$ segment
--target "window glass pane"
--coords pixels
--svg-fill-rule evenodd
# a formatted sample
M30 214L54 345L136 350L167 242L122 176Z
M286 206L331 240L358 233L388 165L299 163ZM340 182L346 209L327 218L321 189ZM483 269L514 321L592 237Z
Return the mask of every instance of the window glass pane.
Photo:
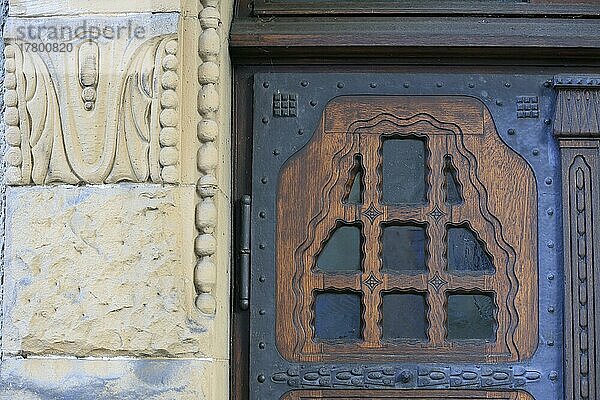
M364 168L362 164L362 155L356 155L354 161L354 165L350 173L349 191L344 200L344 203L351 204L361 204L363 200L364 185L363 180L364 172Z
M426 258L427 239L426 234L425 227L416 225L388 225L383 227L383 266L384 270L403 273L408 272L422 273L427 271Z
M459 204L463 201L462 194L461 186L458 180L457 174L458 175L457 171L452 162L452 156L446 155L444 159L445 163L444 172L444 180L445 200L446 204L451 205Z
M315 304L315 335L316 339L326 340L353 341L361 338L361 316L362 312L361 297L359 294L350 292L321 292L316 295Z
M323 249L317 256L317 269L324 272L334 273L339 272L352 272L361 270L361 230L359 226L353 225L342 225L335 229L328 240L327 240Z
M390 204L418 204L426 202L426 192L425 141L417 139L384 139L383 144L383 202Z
M473 231L466 227L450 227L448 230L448 270L452 272L476 274L494 273L495 269L490 256L486 251L483 243L476 235Z
M396 293L388 293L383 295L382 335L384 339L412 339L427 340L427 306L424 294Z
M489 341L495 341L497 325L495 318L496 312L492 294L453 294L448 296L448 307L447 336L449 340L464 339L475 339Z

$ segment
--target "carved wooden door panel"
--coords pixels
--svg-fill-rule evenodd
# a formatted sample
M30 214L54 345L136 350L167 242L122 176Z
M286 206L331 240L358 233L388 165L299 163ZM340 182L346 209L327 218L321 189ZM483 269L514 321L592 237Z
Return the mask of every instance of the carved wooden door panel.
M252 224L251 331L251 398L262 399L560 399L562 391L561 300L555 279L560 261L554 248L560 241L559 221L552 218L559 196L553 182L557 167L551 163L557 149L547 140L544 113L550 112L551 98L542 77L447 75L397 75L315 74L301 77L287 74L255 75L255 105Z

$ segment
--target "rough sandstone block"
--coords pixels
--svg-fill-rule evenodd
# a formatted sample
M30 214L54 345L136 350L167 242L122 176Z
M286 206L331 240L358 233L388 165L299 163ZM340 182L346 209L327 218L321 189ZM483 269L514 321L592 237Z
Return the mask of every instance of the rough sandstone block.
M166 187L148 184L142 185L69 186L8 188L7 195L6 242L3 347L4 354L103 356L115 355L165 357L191 357L205 354L209 336L194 306L193 268L194 206L195 196L194 187Z

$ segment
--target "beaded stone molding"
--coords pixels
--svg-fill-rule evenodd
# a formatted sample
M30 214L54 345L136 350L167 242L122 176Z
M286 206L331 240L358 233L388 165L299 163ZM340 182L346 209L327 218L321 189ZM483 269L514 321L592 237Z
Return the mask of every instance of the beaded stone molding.
M203 314L214 315L216 311L216 302L214 294L216 282L216 267L213 257L216 253L217 241L215 234L215 229L217 221L217 210L214 197L218 191L217 169L219 160L217 142L220 128L218 118L220 104L218 88L220 73L220 58L221 54L220 33L221 16L219 10L219 0L201 0L199 17L201 29L198 46L199 61L198 76L200 87L198 99L198 107L199 119L197 132L200 143L197 159L197 165L200 176L197 186L199 201L196 207L196 225L198 232L195 242L195 250L197 258L194 277L194 281L197 293L196 306Z

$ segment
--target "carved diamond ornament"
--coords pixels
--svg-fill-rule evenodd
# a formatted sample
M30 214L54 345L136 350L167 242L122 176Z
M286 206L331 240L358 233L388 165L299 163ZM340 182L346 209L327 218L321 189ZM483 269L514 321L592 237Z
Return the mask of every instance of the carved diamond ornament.
M436 204L433 210L428 213L428 215L432 217L435 221L437 224L442 217L446 215L439 207L437 204Z
M369 207L363 213L370 221L372 223L376 220L378 216L384 214L380 211L371 203Z
M440 288L448 283L448 282L441 278L437 272L436 273L429 281L429 284L439 293Z
M370 276L364 281L364 283L370 290L372 294L374 290L374 289L382 283L382 281L376 278L374 274L371 272Z

